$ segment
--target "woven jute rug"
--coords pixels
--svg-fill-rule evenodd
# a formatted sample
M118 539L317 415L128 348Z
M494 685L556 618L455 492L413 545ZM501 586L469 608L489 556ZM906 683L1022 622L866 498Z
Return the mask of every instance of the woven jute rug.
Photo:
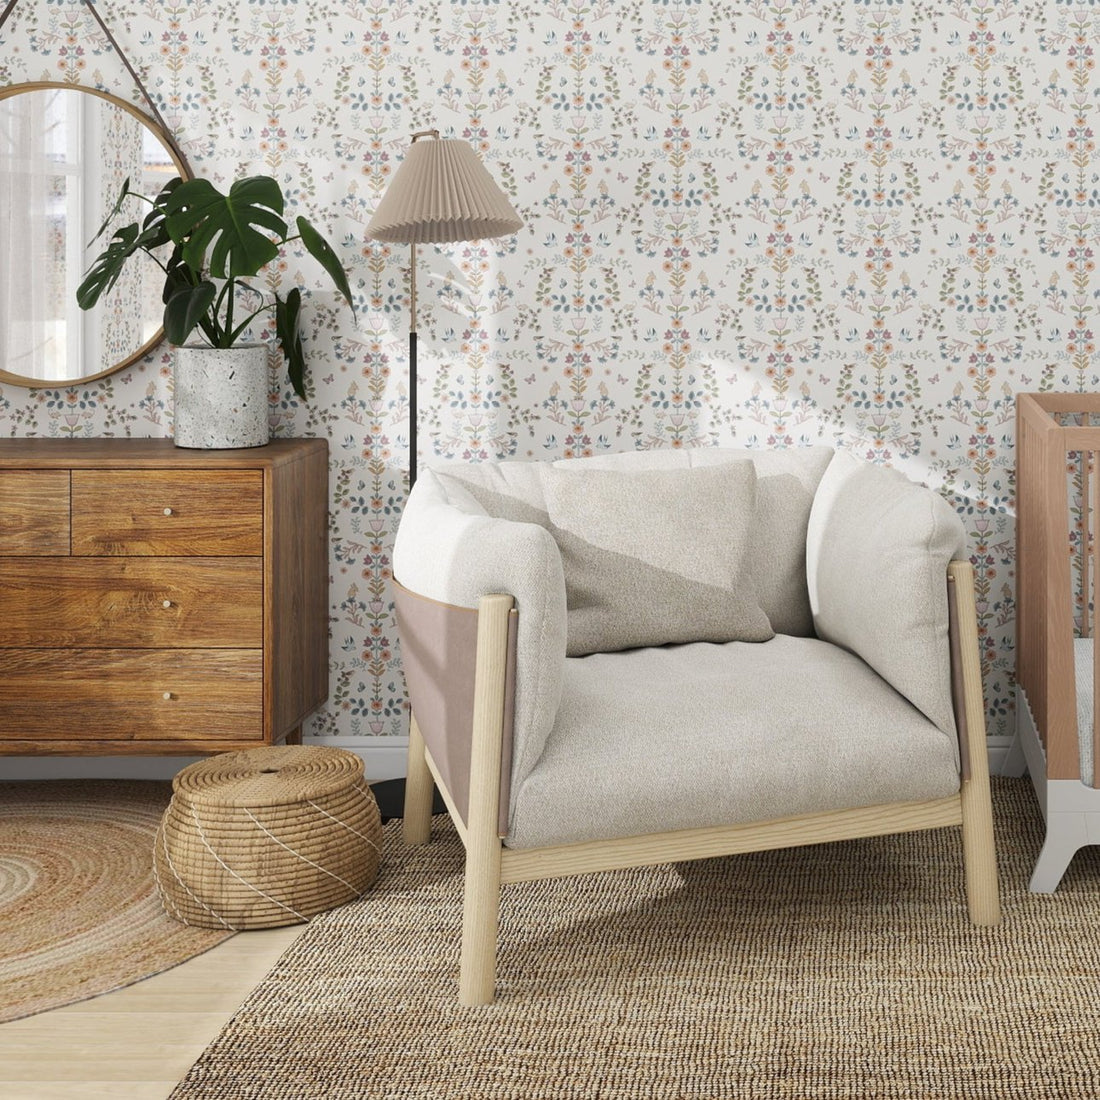
M172 794L169 783L134 781L93 780L0 783L0 1023L111 991L170 968L220 943L231 933L190 928L167 917L155 892L152 874L153 840L157 824Z
M436 818L430 847L403 849L396 821L387 826L382 876L364 900L316 918L173 1092L173 1100L397 1100L733 1098L1088 1098L1100 1096L1100 860L1095 849L1081 853L1055 896L1030 895L1025 887L1042 837L1039 817L1028 781L996 780L995 792L1005 923L997 929L975 929L966 916L957 828L504 888L497 1004L472 1010L456 1004L463 851L448 821Z

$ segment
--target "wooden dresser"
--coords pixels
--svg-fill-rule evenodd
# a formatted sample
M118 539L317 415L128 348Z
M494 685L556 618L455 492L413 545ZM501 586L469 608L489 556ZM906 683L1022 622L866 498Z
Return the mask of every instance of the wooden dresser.
M152 754L214 752L298 739L301 721L327 698L327 442L313 439L283 440L250 450L204 451L178 449L168 440L107 439L87 441L0 439L0 754Z

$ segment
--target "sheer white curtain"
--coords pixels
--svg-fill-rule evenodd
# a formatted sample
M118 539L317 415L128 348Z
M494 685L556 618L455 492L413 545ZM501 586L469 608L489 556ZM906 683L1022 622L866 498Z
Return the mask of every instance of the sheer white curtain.
M51 117L52 96L16 95L0 101L0 369L39 379L62 378L64 363L64 303L65 285L64 181L58 181L58 165L51 161L50 136L55 133L58 120Z

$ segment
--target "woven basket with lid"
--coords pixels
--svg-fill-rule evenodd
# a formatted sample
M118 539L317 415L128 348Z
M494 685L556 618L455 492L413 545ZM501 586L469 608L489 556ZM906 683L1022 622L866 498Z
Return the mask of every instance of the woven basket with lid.
M272 927L305 921L318 912L356 899L376 880L380 856L381 824L376 801L364 778L362 759L346 750L319 746L271 746L221 754L184 768L173 780L173 796L156 835L153 872L167 914L186 924L206 927L244 929Z

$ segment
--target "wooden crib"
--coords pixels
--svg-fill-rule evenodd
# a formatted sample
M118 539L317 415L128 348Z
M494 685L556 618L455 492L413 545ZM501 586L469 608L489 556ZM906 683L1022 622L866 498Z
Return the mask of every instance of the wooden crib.
M1100 394L1019 394L1016 401L1017 513L1017 636L1016 640L1017 734L1004 769L1007 774L1030 773L1046 822L1046 837L1030 880L1031 891L1053 893L1078 848L1100 842L1100 709L1096 699L1100 676L1100 647L1095 646L1100 570Z

